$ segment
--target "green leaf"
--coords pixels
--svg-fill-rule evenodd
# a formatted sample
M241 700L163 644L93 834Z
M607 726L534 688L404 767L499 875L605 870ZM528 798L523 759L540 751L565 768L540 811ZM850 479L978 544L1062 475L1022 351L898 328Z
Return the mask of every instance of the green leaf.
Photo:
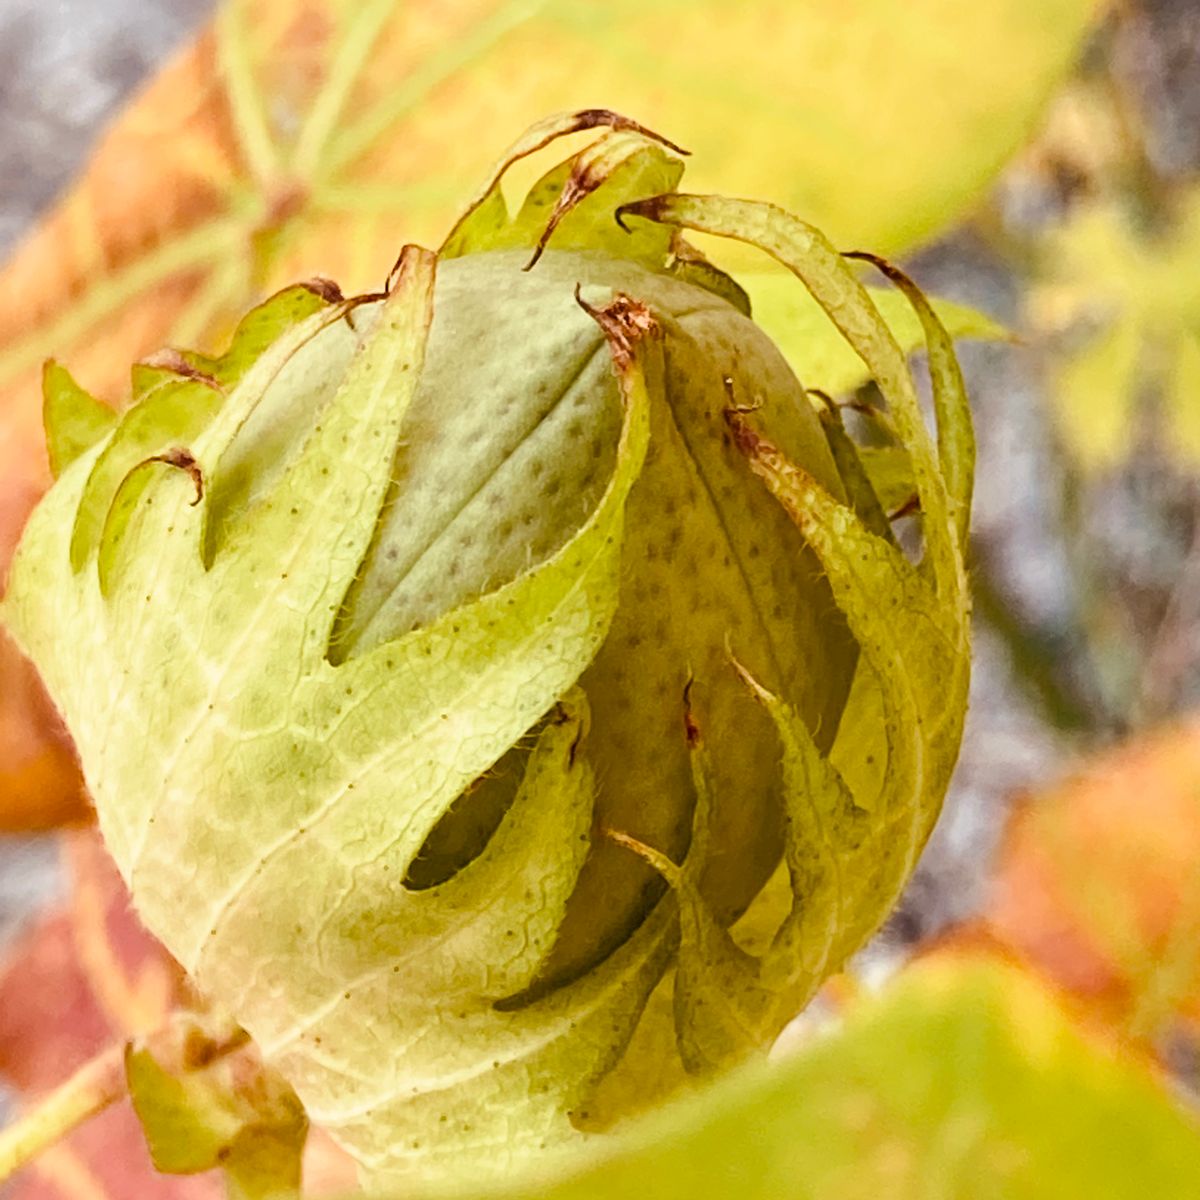
M603 6L544 0L538 4L492 3L472 19L434 9L402 12L378 39L375 60L367 58L359 110L347 104L346 121L332 129L322 183L353 199L355 181L382 192L394 180L394 206L420 236L443 228L445 198L455 194L454 178L476 178L487 164L479 145L480 115L517 129L549 111L572 111L599 99L679 139L704 164L694 180L702 190L770 198L830 230L841 245L867 245L892 253L919 243L966 211L1033 129L1043 105L1074 62L1098 7L1094 0L1048 0L1034 15L1018 0L986 0L962 10L929 0L898 8L882 0L869 0L850 11L824 3L730 5L723 0L615 0ZM250 14L269 7L269 0L243 0ZM427 159L414 165L413 142L426 150ZM415 21L420 22L422 52L413 47ZM328 3L312 5L332 24ZM513 64L520 64L520 86L513 86Z
M1200 1194L1200 1133L1195 1122L1143 1063L1086 1038L1041 987L1009 967L935 962L913 968L879 997L851 1013L844 1027L778 1063L752 1065L657 1114L568 1173L564 1166L492 1191L455 1193L478 1200L602 1200L643 1195L665 1200L718 1196L757 1200L887 1197L891 1200L925 1200L938 1196L993 1200L1093 1200L1097 1197L1181 1197Z
M145 1135L155 1169L168 1174L193 1174L220 1167L225 1172L230 1200L282 1200L299 1195L302 1151L308 1128L308 1119L293 1090L276 1074L243 1056L189 1069L170 1070L158 1061L148 1049L129 1046L125 1062L129 1093Z
M1190 268L1200 253L1200 188L1183 188L1170 205L1170 220L1148 223L1113 200L1100 199L1083 206L1041 247L1041 284L1032 295L1029 315L1049 338L1051 391L1060 441L1084 473L1104 472L1125 459L1143 431L1155 428L1167 453L1185 469L1194 467L1200 452L1200 423L1196 419L1195 381L1198 375L1196 343L1200 296L1196 273ZM1162 399L1148 422L1142 414L1143 398Z
M43 372L43 418L51 472L56 479L77 458L111 432L117 422L117 414L107 405L96 399L78 384L67 369L54 360L47 360Z
M870 372L811 296L796 288L790 274L776 270L738 271L737 278L749 293L754 319L772 338L806 386L821 390L834 397L850 393L870 380ZM903 296L884 288L867 287L867 291L898 344L907 354L924 347L924 332L921 322ZM952 338L1006 341L1011 335L1005 327L973 308L934 297L932 306Z

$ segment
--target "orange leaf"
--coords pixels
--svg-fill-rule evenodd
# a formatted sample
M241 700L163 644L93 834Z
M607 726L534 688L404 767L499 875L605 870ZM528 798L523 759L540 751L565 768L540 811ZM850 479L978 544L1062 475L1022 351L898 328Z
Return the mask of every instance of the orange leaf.
M0 629L0 796L0 830L8 832L42 830L90 816L72 747L32 667Z
M1196 1027L1200 1017L1200 858L1200 718L1156 733L1096 759L1061 785L1031 799L1016 810L1007 833L987 915L993 932L1097 1013L1121 1025L1134 1037L1154 1037L1179 1018Z

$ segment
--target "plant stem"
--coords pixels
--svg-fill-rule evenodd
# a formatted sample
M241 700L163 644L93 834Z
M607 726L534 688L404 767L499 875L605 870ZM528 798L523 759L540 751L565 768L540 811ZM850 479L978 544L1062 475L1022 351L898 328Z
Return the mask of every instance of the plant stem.
M73 1076L42 1100L34 1109L0 1132L0 1183L62 1137L91 1117L101 1112L125 1093L124 1043L110 1047L79 1069Z
M298 137L292 163L293 172L301 179L310 180L316 172L354 85L357 81L388 20L395 15L396 7L393 0L376 0L360 7L348 23L342 42L334 57L325 81L316 97Z
M248 173L260 187L270 186L278 174L279 159L264 98L255 73L249 33L246 22L245 5L231 1L219 7L215 23L219 66L227 94L237 138Z
M0 1184L78 1126L124 1097L127 1091L125 1061L130 1042L121 1041L106 1048L30 1110L0 1132ZM234 1025L215 1032L204 1027L203 1018L192 1012L178 1012L144 1042L160 1060L181 1072L202 1069L247 1044L248 1036Z

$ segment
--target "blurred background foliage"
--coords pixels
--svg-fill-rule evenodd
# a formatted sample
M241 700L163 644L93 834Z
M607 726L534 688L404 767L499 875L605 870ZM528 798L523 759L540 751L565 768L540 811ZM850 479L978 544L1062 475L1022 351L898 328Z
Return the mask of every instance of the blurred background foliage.
M46 479L38 383L44 357L63 358L86 386L119 405L132 360L165 344L218 346L236 315L267 290L320 273L351 291L378 287L404 239L433 244L507 139L550 110L601 105L624 110L693 150L688 186L776 200L825 228L839 245L897 256L927 288L951 301L962 350L980 429L980 470L974 542L978 650L973 713L953 795L918 875L888 929L785 1038L776 1058L635 1128L569 1177L519 1184L521 1196L749 1196L1039 1197L1200 1195L1200 718L1200 7L1188 0L910 0L746 0L407 0L172 0L38 5L6 0L0 6L0 160L12 185L0 202L10 257L0 276L0 571ZM187 993L173 965L139 930L89 830L87 808L71 753L30 669L0 643L0 1070L16 1106L32 1101L109 1041L151 1030ZM118 1106L48 1154L13 1187L22 1200L218 1195L214 1175L153 1176L132 1111ZM815 353L803 300L783 302L768 270L752 289L803 377L853 399L860 377ZM317 1131L308 1138L306 1191L348 1187L346 1164Z

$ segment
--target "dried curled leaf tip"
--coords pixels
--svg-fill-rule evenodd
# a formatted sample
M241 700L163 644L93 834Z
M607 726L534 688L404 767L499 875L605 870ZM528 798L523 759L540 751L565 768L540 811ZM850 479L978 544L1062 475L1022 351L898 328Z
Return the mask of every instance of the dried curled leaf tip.
M339 285L333 280L320 276L315 276L300 284L307 290L328 304L341 304L345 298Z
M178 350L167 348L158 351L141 360L140 365L154 370L163 371L198 382L219 391L223 389L219 381L199 367Z
M690 156L691 152L664 136L632 119L608 109L597 108L578 111L571 120L572 131L577 132L599 127L607 127L617 131L632 132L659 143L680 156Z
M777 448L756 432L747 419L747 415L755 411L754 406L727 406L723 411L723 418L739 451L753 462L759 459L773 456L776 461L783 465L784 461Z
M638 344L645 339L656 335L660 332L658 324L647 306L622 293L617 293L609 303L600 307L594 306L584 299L581 292L582 285L577 282L574 293L575 299L579 306L592 317L605 333L615 365L622 371L628 369Z
M144 461L148 463L161 463L185 472L192 479L195 489L195 495L190 504L193 508L202 501L204 493L204 479L200 465L190 451L184 448L175 447L162 454L152 456Z

